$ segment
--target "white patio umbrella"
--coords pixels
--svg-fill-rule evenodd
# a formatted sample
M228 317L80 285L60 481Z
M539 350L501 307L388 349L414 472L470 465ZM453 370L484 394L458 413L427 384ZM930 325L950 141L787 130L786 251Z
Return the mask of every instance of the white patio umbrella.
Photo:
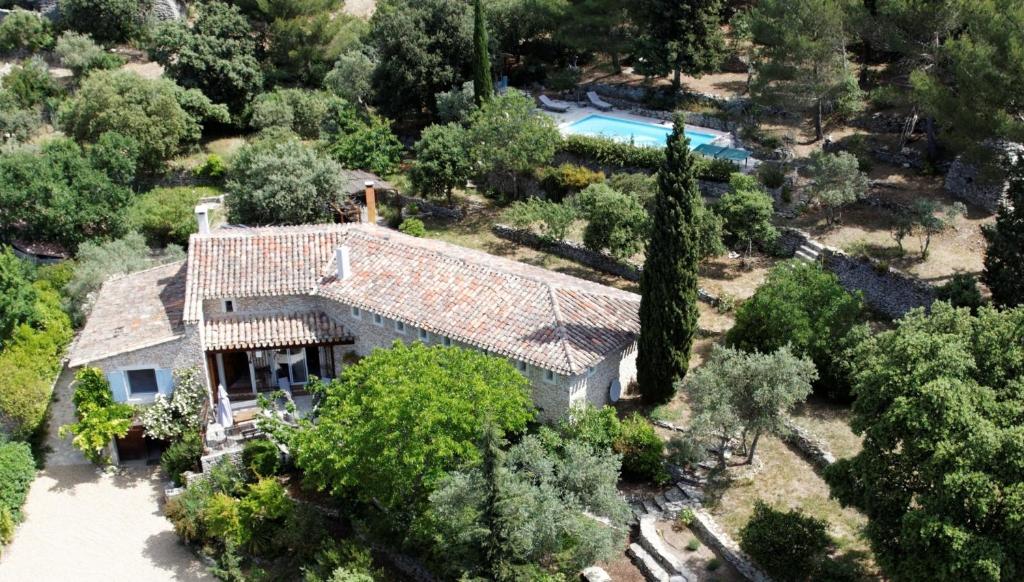
M232 427L234 423L232 409L230 400L224 385L218 385L218 396L217 417L218 423L226 429Z

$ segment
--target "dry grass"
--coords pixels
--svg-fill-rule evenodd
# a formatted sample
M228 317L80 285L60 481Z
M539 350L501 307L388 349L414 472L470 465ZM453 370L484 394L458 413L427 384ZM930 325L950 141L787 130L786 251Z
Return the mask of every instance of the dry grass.
M826 443L837 458L852 457L861 451L863 442L862 438L853 433L849 425L850 408L813 396L794 413L793 419L796 424L808 430Z
M838 552L858 558L871 570L870 550L861 534L868 520L856 510L842 507L834 500L830 499L828 486L806 461L780 440L770 436L761 440L756 453L764 468L754 476L729 481L721 480L708 487L706 504L724 529L737 540L742 527L748 522L758 499L780 509L798 509L807 514L828 522L830 535L836 540Z

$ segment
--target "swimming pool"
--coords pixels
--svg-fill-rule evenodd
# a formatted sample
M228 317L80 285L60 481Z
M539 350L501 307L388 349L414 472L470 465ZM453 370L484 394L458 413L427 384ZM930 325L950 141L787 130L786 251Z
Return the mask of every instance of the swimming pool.
M592 114L576 121L565 127L565 131L574 134L608 137L617 141L628 142L632 141L635 145L653 147L664 147L672 130L670 127L596 114ZM692 150L701 145L710 143L716 139L717 135L686 130L685 134L689 139L689 145Z

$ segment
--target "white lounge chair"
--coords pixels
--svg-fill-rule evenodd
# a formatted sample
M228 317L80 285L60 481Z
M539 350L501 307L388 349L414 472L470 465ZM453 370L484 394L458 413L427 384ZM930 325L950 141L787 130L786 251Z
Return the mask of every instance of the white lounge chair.
M596 92L592 91L588 91L587 94L588 99L593 106L602 111L610 111L613 107L612 105L606 102L600 98Z
M555 112L564 113L568 111L571 106L569 103L563 101L553 100L544 95L540 95L539 100L543 108Z

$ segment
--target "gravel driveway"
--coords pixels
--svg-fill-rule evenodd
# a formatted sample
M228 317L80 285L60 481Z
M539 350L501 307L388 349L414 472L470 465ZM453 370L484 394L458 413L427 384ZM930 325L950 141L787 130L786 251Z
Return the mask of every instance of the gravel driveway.
M129 466L113 474L105 474L86 462L76 450L57 438L57 428L71 417L70 388L72 374L65 370L56 386L57 401L52 405L49 443L53 452L31 488L25 508L26 520L17 529L13 543L4 549L0 561L0 581L51 582L213 580L187 547L180 543L169 522L163 517L160 501L163 484L158 467Z

